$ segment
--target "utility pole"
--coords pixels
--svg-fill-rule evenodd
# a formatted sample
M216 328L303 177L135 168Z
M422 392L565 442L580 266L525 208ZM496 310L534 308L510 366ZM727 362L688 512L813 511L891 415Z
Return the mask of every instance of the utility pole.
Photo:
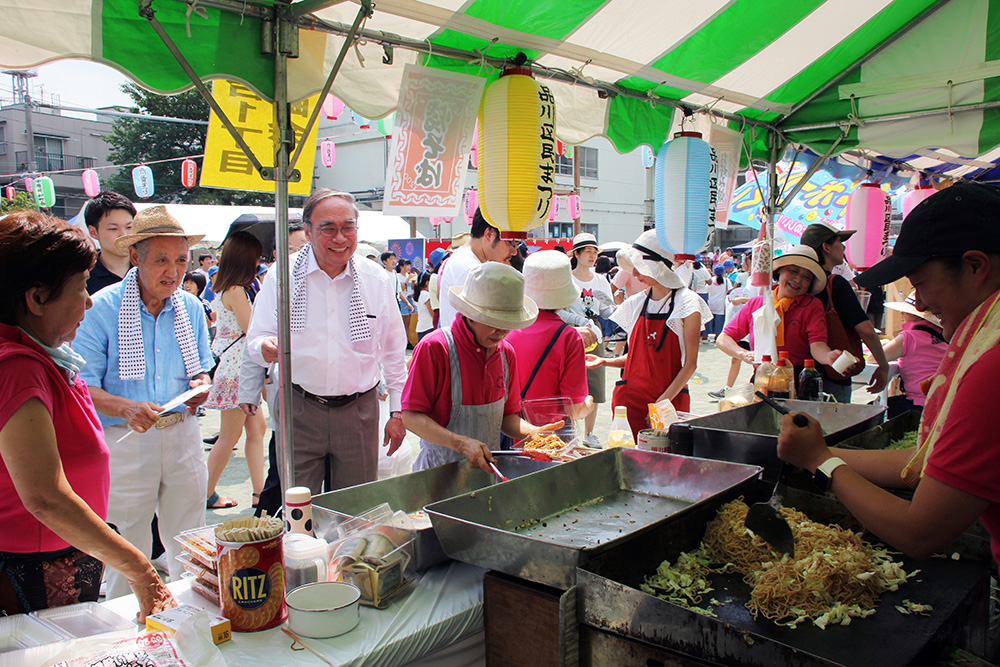
M32 120L32 104L28 82L28 79L38 76L35 70L4 70L3 73L11 75L13 87L15 104L22 103L24 107L27 148L27 170L33 174L37 169Z

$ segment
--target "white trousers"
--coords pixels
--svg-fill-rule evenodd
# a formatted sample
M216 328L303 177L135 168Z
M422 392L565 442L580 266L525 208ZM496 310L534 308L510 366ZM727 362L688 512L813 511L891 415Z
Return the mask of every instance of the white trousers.
M166 550L171 581L179 580L183 567L175 558L181 549L173 538L181 531L202 526L206 524L207 470L199 425L195 417L188 414L184 421L162 429L153 428L145 433L134 433L121 442L116 442L129 430L126 424L104 428L110 455L111 482L107 522L116 526L123 537L149 558L151 554L152 539L150 526L154 513L158 516L160 535ZM110 567L106 574L108 599L130 594L131 590L125 577Z

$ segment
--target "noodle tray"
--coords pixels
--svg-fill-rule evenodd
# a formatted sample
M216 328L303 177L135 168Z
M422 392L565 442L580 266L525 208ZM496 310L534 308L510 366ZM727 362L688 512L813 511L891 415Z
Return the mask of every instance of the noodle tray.
M446 553L452 558L564 590L575 585L577 565L707 501L718 494L752 482L761 473L758 467L616 447L539 472L425 507Z
M425 505L498 483L494 475L470 467L466 461L460 461L425 470L346 488L312 497L313 513L317 536L334 533L336 527L345 521L358 516L383 503L388 503L392 511L402 511L411 514L415 530L413 548L414 568L423 570L448 559L429 521L421 512ZM552 462L543 462L521 457L505 456L497 458L497 465L504 475L512 479L533 473L559 464Z
M982 655L987 647L989 543L967 532L944 556L917 562L896 554L906 572L921 570L893 591L883 591L873 615L850 619L850 625L829 624L823 630L807 620L793 628L776 624L762 615L755 618L746 606L751 592L740 573L708 575L712 590L702 597L704 604L712 597L720 606L709 605L716 616L707 616L639 589L665 558L675 563L680 553L696 549L720 506L742 494L747 503L767 497L771 488L759 482L751 494L730 491L631 540L580 566L577 571L578 610L581 621L581 664L760 665L850 666L931 664L942 651L956 646ZM831 497L788 488L783 503L804 512L813 521L860 529L841 503ZM895 608L905 600L933 606L928 615L902 614ZM870 534L864 538L877 545Z
M673 452L706 458L758 465L770 470L776 470L781 465L777 455L777 438L780 431L781 415L761 401L727 411L673 424L668 430ZM803 412L817 419L821 426L828 445L834 445L849 437L867 431L883 421L885 407L857 404L845 404L788 400L779 402L794 412Z

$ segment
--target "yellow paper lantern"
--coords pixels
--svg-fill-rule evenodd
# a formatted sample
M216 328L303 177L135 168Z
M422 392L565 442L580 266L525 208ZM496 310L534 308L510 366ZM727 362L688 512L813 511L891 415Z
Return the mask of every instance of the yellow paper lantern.
M479 205L485 219L501 231L503 238L525 238L527 231L543 224L548 218L554 186L556 145L555 132L555 103L551 91L533 79L530 69L514 67L506 70L500 78L486 86L480 108L478 120L478 181Z

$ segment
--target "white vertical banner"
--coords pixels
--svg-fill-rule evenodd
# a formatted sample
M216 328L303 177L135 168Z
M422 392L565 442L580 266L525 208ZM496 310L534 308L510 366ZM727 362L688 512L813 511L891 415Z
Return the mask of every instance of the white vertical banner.
M738 173L743 140L743 133L732 130L720 123L712 123L706 138L716 151L718 162L719 181L715 223L717 229L724 230L728 228L728 221L730 204Z
M458 215L468 165L473 133L485 82L483 78L406 64L401 83L392 146L386 177L383 212L392 215L429 217Z

